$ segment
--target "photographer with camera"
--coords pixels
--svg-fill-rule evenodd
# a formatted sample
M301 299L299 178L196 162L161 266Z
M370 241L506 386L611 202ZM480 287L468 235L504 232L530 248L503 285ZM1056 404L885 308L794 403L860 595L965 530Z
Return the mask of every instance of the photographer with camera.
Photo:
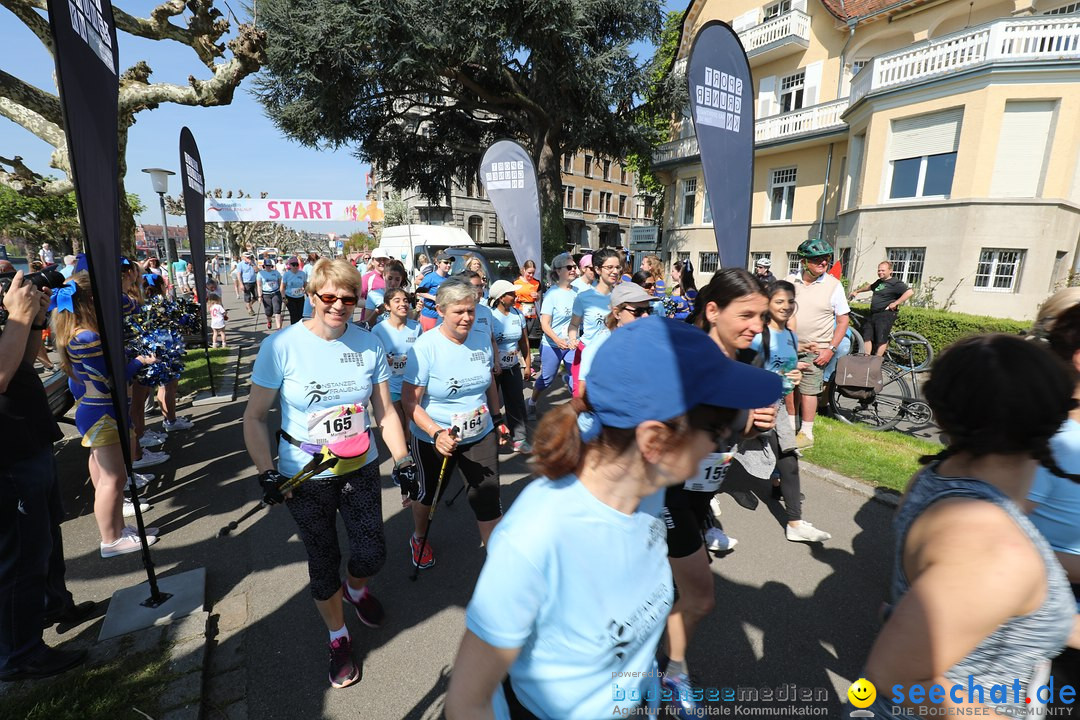
M90 615L95 604L89 602L76 605L64 582L65 567L60 526L63 515L52 444L63 436L51 414L45 390L33 367L45 322L49 295L18 271L12 278L0 278L0 304L6 317L0 328L0 435L4 443L4 463L0 464L0 682L54 676L83 662L86 653L50 649L42 640L42 629L56 622L75 625ZM45 285L49 278L32 278Z

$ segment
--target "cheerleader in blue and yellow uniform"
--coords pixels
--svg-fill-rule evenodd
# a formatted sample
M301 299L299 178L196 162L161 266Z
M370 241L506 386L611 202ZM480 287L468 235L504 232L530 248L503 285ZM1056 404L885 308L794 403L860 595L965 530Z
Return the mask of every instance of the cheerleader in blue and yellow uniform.
M148 273L142 276L142 293L146 301L139 311L128 316L129 327L133 324L137 337L132 346L138 352L154 355L158 361L155 365L141 370L135 377L137 382L156 389L158 402L164 416L163 427L166 432L191 429L192 423L186 418L176 415L176 400L179 380L184 370L184 332L193 331L198 307L185 301L175 302L165 296L165 285L160 276Z
M53 291L50 305L52 329L63 369L69 377L69 385L77 401L75 412L76 427L82 436L82 446L90 448L89 473L95 490L94 511L101 535L100 554L105 558L140 550L140 541L133 529L124 526L122 511L123 491L127 478L120 444L121 440L112 400L112 382L106 367L88 275L84 272L74 274L66 285ZM142 355L130 361L125 369L128 380L143 366L155 363L155 357ZM156 541L156 530L148 527L148 544Z

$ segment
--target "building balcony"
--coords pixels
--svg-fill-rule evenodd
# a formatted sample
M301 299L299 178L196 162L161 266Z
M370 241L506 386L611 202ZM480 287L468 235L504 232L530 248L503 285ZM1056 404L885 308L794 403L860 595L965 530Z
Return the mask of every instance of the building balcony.
M746 29L739 33L739 37L744 47L751 66L760 65L791 55L805 51L809 47L810 35L810 15L799 10L793 10Z
M563 213L564 219L569 220L583 220L584 216L583 211L579 209L566 208L564 207Z
M847 126L840 116L847 110L849 103L847 97L809 107L782 114L758 119L755 124L755 145L760 145L786 141L823 132L844 130Z
M597 214L596 224L608 224L615 225L619 224L619 218L617 214L608 212L601 212Z
M840 118L848 107L848 98L841 99L778 115L758 119L755 123L755 146L759 146L802 139L816 134L844 130L847 124ZM653 152L652 158L653 166L659 169L698 159L700 155L699 143L695 135L659 145Z
M960 72L983 67L1034 62L1075 62L1080 59L1080 20L1075 16L1040 16L1029 18L1001 19L979 26L929 40L876 56L853 78L850 99L852 105L867 96L890 90L914 86Z

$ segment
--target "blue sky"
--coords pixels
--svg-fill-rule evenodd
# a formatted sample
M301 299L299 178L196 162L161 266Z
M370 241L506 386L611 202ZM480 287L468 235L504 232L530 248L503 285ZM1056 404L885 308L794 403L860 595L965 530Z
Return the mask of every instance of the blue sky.
M160 224L157 197L143 168L157 166L178 171L178 140L181 127L189 127L199 145L207 188L241 189L254 195L264 191L277 198L361 199L364 195L367 166L356 159L348 148L335 151L306 148L284 137L272 124L250 92L250 78L239 87L230 106L211 108L195 108L171 104L136 114L136 123L130 130L127 155L128 171L125 180L127 190L138 195L149 209L137 220L147 223ZM0 66L19 78L55 94L53 59L36 37L6 9L0 9ZM190 48L175 42L146 40L119 33L120 66L122 71L143 58L154 71L151 81L185 84L189 75L207 79L209 73ZM36 171L58 173L47 166L52 147L6 118L0 118L0 156L22 155L26 164ZM324 223L299 223L295 227L315 232L349 233L365 228L365 223ZM128 12L145 16L156 2L116 2ZM179 194L179 181L175 176L170 182L170 195ZM667 9L683 9L685 2L665 2ZM639 52L651 55L651 47L641 46Z

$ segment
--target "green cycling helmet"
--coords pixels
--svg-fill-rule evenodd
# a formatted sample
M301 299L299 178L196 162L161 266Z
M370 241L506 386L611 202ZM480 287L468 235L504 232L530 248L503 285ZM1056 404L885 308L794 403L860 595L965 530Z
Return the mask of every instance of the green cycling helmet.
M832 255L834 251L830 243L820 238L813 238L807 240L800 244L797 250L798 256L805 258Z

